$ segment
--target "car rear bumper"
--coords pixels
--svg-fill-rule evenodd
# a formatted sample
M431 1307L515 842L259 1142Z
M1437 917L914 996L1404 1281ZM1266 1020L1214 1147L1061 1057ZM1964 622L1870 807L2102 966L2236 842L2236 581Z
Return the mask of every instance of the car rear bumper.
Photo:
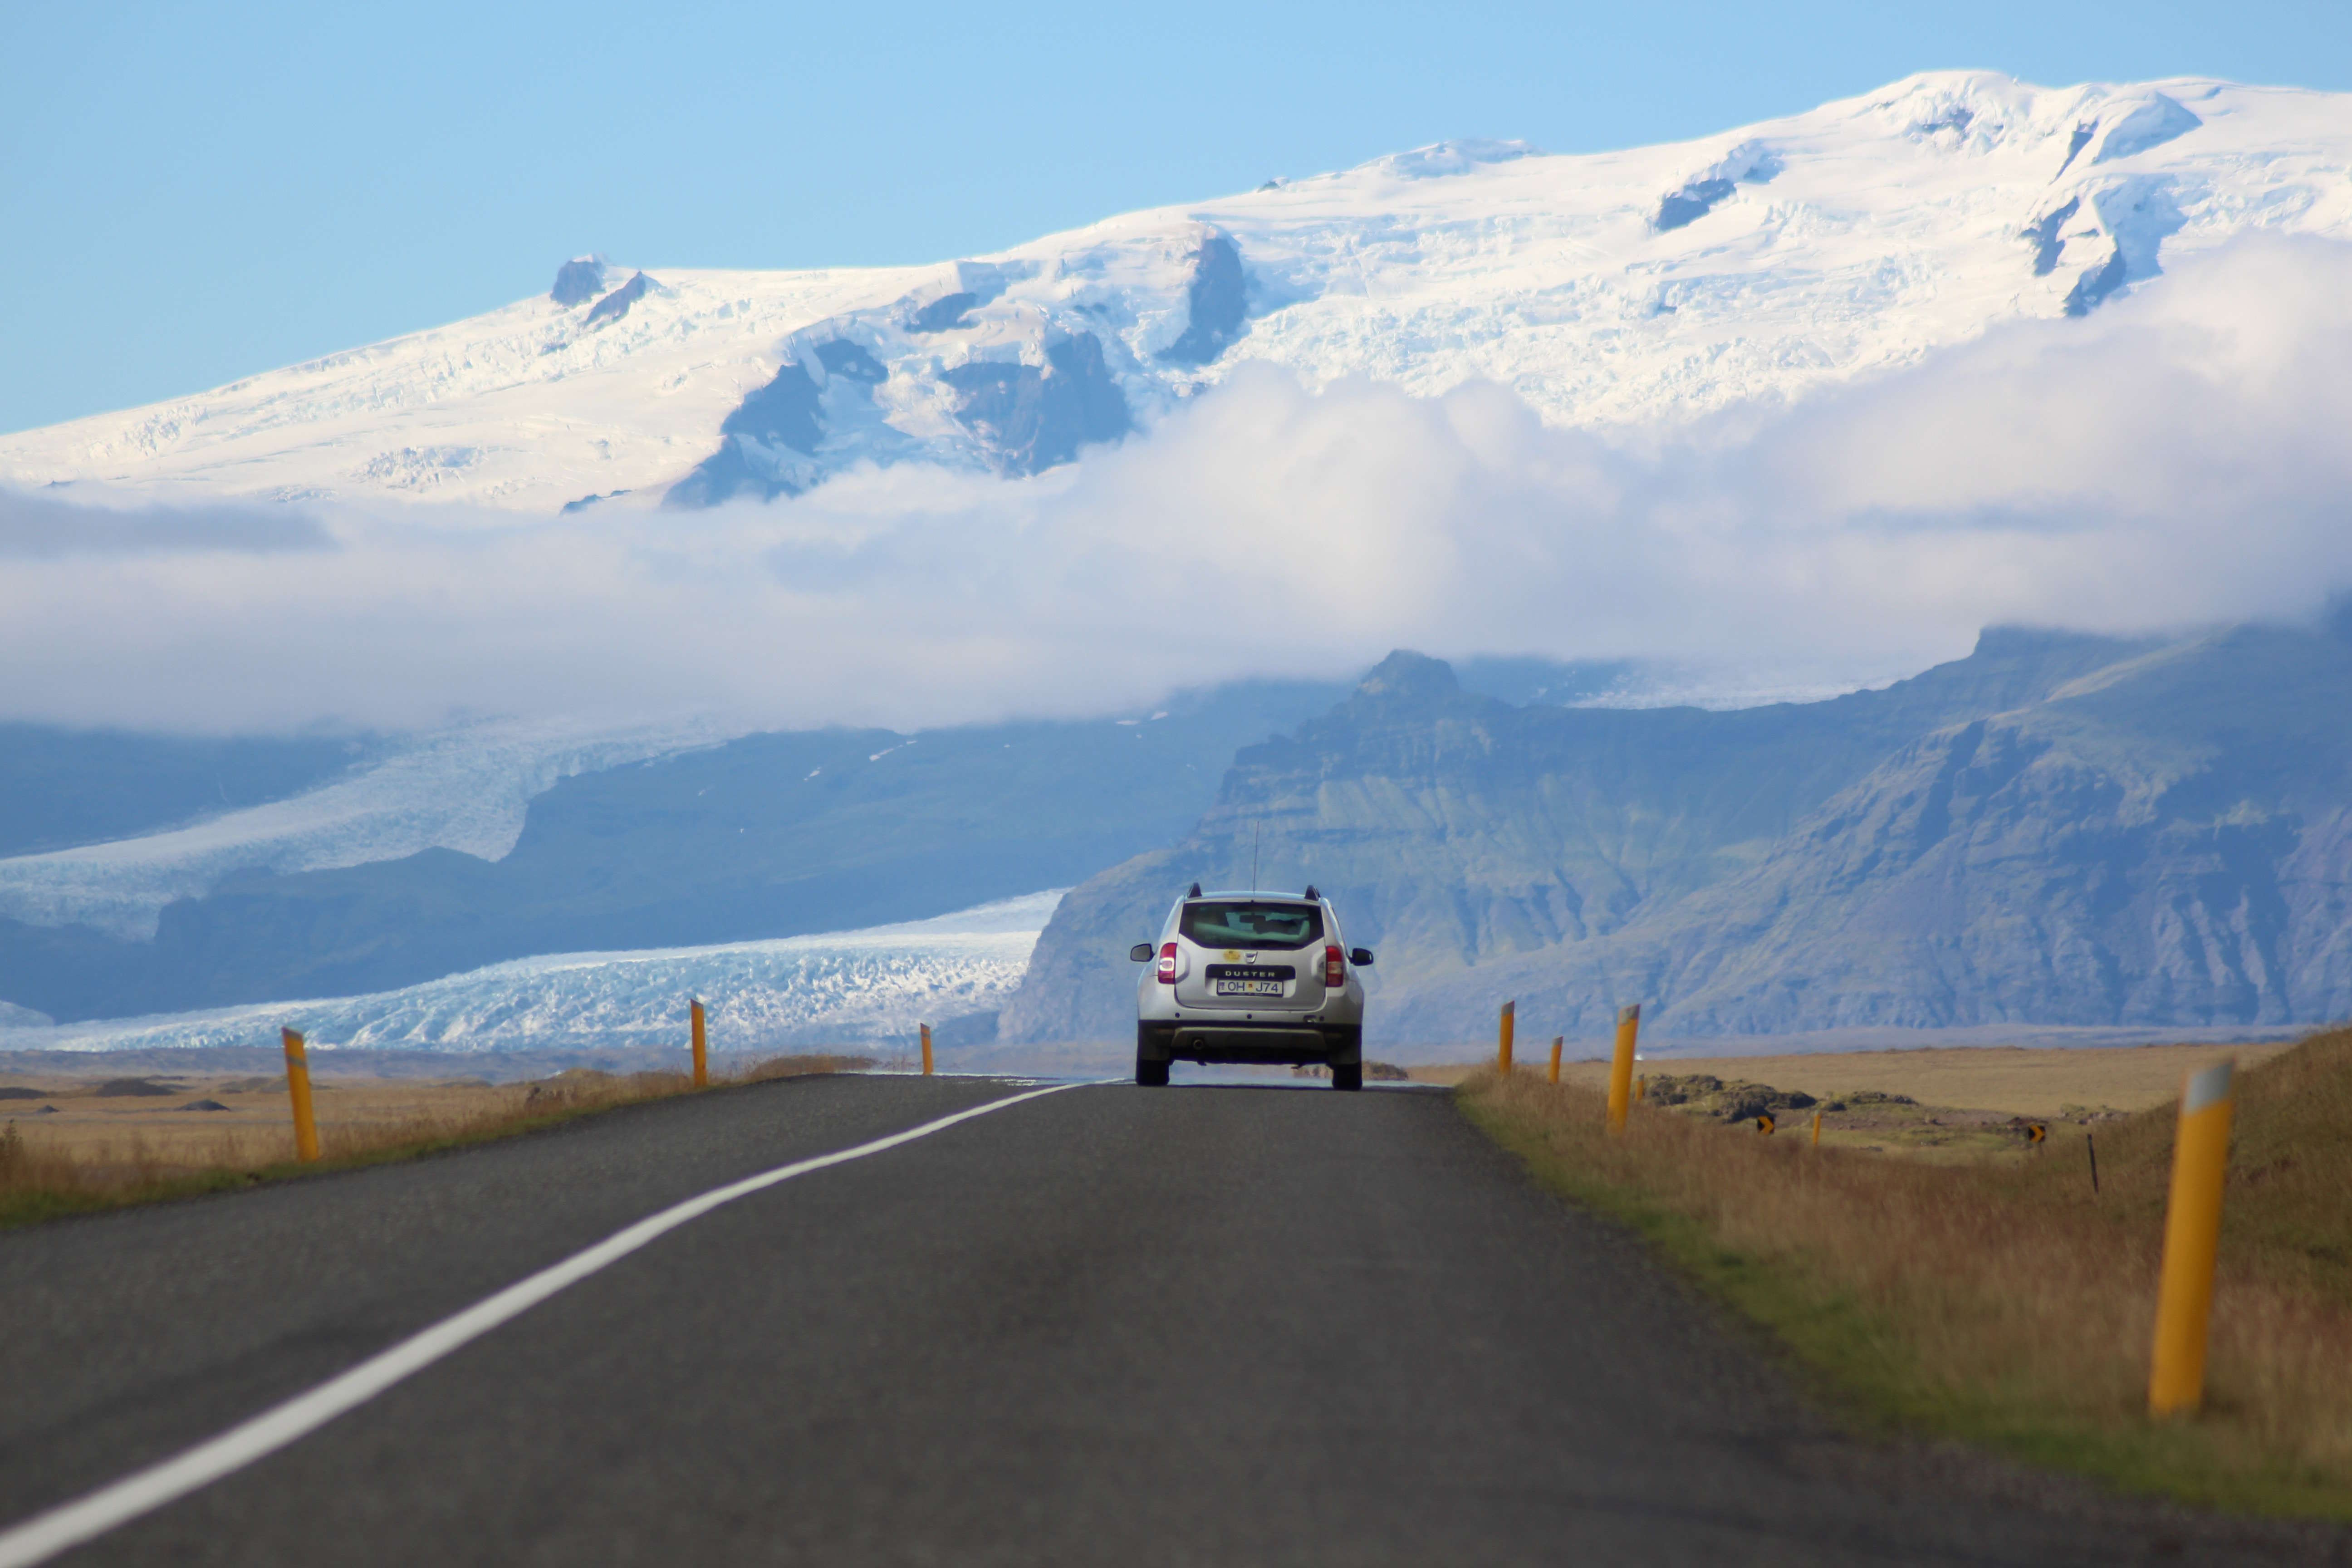
M1170 1058L1205 1063L1346 1064L1360 1060L1360 1030L1273 1023L1187 1024L1164 1031Z

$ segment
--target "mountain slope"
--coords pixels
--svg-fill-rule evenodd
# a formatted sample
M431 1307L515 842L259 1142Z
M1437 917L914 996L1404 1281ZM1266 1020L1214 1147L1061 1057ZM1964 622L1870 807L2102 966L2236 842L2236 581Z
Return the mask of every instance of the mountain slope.
M2352 875L2352 748L2337 720L2352 692L2352 634L2250 628L2162 645L2015 632L1988 634L1973 656L1880 692L1725 713L1517 709L1461 693L1436 661L1396 655L1334 712L1239 757L1216 805L1187 838L1083 883L1059 907L1003 1021L1008 1040L1117 1038L1132 1025L1128 943L1147 938L1184 883L1246 884L1255 835L1265 886L1316 883L1339 901L1352 939L1381 950L1373 1037L1401 1042L1457 1038L1508 995L1536 1031L1601 1035L1619 1004L1642 999L1654 1026L1676 1034L1760 1033L1869 1025L2287 1023L2352 1014L2352 942L2343 935Z
M142 835L196 818L287 797L314 788L368 755L370 744L356 738L192 738L0 722L0 864L26 855Z
M283 763L231 773L203 760L245 756L343 761L342 746L252 739L206 742L143 735L112 736L15 727L32 740L15 775L5 807L12 831L42 832L47 825L83 823L89 843L0 858L0 918L36 926L87 925L109 937L142 942L153 938L163 909L177 900L202 897L229 876L322 870L399 858L437 847L495 861L513 849L531 800L563 778L713 743L725 734L692 717L625 728L562 721L488 721L420 735L376 738L340 776L306 778ZM210 801L190 787L210 785ZM135 789L122 773L138 769Z
M2121 663L2022 709L1926 735L1819 809L1748 872L1546 965L1510 961L1472 984L1465 975L1400 1001L1399 1026L1426 1031L1502 986L1560 1028L1598 1035L1615 997L1657 996L1663 1026L1683 1034L1761 1033L1853 1025L1948 1026L2023 1021L2139 1026L2319 1023L2352 1016L2352 743L2339 719L2352 697L2352 626L2333 636L2245 627Z
M1218 775L1235 749L1330 702L1336 686L1248 682L1170 700L1169 711L1125 720L999 724L917 732L837 730L757 735L559 779L530 801L518 835L487 854L438 847L355 865L281 873L263 866L220 876L163 908L150 940L129 940L80 921L42 924L0 917L0 999L66 1021L278 999L378 992L530 954L696 945L865 928L1064 885L1181 832L1213 797Z
M1779 401L1964 340L2003 320L2084 313L2176 256L2255 229L2352 237L2352 96L2196 80L2046 89L1989 73L1938 72L1786 119L1672 146L1559 157L1511 142L1448 142L1229 198L1129 215L995 255L921 268L758 273L566 264L550 297L159 405L0 438L0 478L274 498L434 499L547 512L570 504L694 504L797 490L859 462L932 461L1015 475L1039 471L1140 427L1253 359L1284 365L1312 384L1361 374L1432 394L1481 376L1509 385L1550 420L1588 426L1642 425L1758 400Z

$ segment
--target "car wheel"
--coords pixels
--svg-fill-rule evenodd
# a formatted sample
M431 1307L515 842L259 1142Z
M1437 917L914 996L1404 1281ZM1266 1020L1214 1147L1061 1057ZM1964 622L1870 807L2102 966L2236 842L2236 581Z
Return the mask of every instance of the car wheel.
M1164 1086L1169 1083L1171 1062L1172 1030L1166 1026L1139 1022L1137 1033L1137 1053L1136 1081L1142 1086Z
M1353 1091L1361 1089L1363 1069L1360 1062L1351 1064L1333 1065L1330 1069L1333 1088L1341 1090Z

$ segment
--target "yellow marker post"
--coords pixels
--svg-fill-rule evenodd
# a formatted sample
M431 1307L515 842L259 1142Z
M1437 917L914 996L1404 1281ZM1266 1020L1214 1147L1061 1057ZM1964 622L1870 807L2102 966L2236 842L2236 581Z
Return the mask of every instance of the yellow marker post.
M1507 1077L1514 1071L1515 1001L1507 1001L1502 1006L1500 1015L1497 1067L1498 1073Z
M1635 1103L1646 1103L1646 1075L1638 1075L1634 1080L1633 1100Z
M315 1124L303 1036L289 1027L281 1030L298 1158L300 1162L315 1162L320 1158L320 1148Z
M1821 1138L1822 1111L1816 1110L1812 1117L1811 1129L1811 1147L1818 1148Z
M1640 1005L1635 1004L1619 1009L1615 1047L1607 1105L1607 1123L1612 1133L1622 1133L1627 1119L1639 1023Z
M2218 1241L2233 1108L2233 1060L2227 1059L2187 1078L2180 1105L2168 1201L2149 1384L2149 1410L2156 1417L2194 1412L2201 1404Z
M931 1027L927 1024L919 1025L920 1034L921 1070L923 1076L932 1076L934 1065Z
M693 1086L698 1089L709 1087L705 1008L698 1000L690 1000L692 1067Z
M1551 1044L1548 1081L1554 1085L1559 1084L1564 1037L1556 1037Z

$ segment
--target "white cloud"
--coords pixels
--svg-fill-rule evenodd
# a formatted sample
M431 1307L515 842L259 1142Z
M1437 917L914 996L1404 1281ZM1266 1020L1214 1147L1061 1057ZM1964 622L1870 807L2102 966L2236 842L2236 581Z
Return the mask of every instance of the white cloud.
M99 508L79 505L39 492L0 490L0 560L127 552L186 553L226 551L256 553L331 548L332 541L315 521L294 510L260 504L186 508L152 505Z
M1508 391L1480 384L1430 400L1360 381L1310 395L1277 370L1250 365L1145 437L1038 479L1009 482L916 468L856 472L798 500L695 513L604 508L545 521L432 510L298 513L279 531L195 513L167 549L153 509L96 519L105 549L63 550L48 509L0 568L0 657L7 716L165 727L268 728L328 719L403 728L481 712L635 719L698 710L749 724L910 723L1109 709L1175 686L1255 673L1350 672L1392 647L1657 658L1740 669L1746 678L1891 676L1963 651L1981 626L2011 620L2117 630L2307 612L2352 581L2352 246L2253 240L2198 258L2085 320L2025 323L1780 413L1748 411L1625 445L1545 426Z

